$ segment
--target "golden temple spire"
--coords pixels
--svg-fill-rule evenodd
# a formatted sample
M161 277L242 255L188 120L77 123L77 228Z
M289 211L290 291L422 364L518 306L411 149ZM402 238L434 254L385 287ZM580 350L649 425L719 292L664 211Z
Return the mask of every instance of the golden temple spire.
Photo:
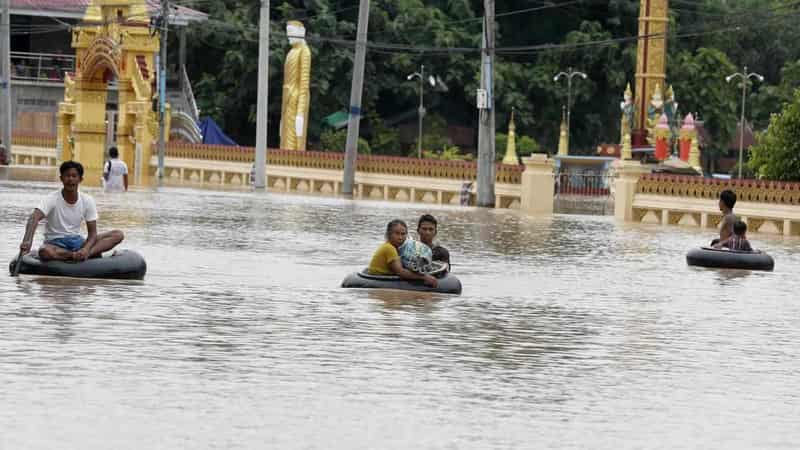
M558 154L564 156L568 155L568 143L567 128L565 110L562 106L562 119L560 128L558 148Z
M620 158L623 160L629 160L633 159L632 153L631 140L631 136L630 132L626 132L623 136L622 143L621 154Z
M511 116L509 124L507 143L505 155L503 159L503 164L515 165L519 164L519 162L516 150L515 128L514 115L514 108L512 108Z

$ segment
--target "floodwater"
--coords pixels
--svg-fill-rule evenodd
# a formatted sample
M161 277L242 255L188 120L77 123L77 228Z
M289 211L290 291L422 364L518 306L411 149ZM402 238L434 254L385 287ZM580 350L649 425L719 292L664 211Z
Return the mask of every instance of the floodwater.
M467 209L270 194L165 189L117 196L96 192L101 231L120 227L128 235L123 247L139 250L149 261L144 282L80 281L56 278L0 276L0 449L350 449L667 448L671 449L798 448L800 440L800 240L758 235L750 239L776 257L775 273L696 269L685 266L685 250L712 237L695 229L617 224L611 217L576 216L530 217L511 211ZM465 286L462 296L341 289L343 276L366 265L390 218L411 220L429 210L442 221L440 238L453 254L454 270ZM27 213L54 185L0 184L0 254L6 262L15 255Z

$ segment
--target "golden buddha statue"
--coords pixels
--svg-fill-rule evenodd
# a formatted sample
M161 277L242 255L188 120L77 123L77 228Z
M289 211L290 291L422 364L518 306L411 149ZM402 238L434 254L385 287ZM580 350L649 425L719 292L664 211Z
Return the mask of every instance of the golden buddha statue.
M302 23L298 21L288 21L287 26L287 36L292 47L285 60L284 73L281 122L280 127L280 149L306 150L308 117L310 98L310 78L311 52L305 40L305 29Z

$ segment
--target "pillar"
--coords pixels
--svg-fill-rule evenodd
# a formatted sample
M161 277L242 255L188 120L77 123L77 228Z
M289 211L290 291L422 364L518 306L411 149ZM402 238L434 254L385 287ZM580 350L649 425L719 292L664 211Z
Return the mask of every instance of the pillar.
M684 119L680 132L679 143L679 151L680 159L686 162L690 161L689 160L692 140L696 137L696 129L693 116L690 112Z
M617 177L614 182L615 193L614 198L615 202L614 209L616 219L623 221L631 221L633 218L633 202L639 178L644 174L649 173L649 169L643 166L637 161L626 161L622 160L616 162Z
M101 185L102 169L105 159L106 124L105 126L106 112L107 84L101 81L95 81L77 80L76 84L75 103L75 116L72 128L74 139L74 159L78 160L84 167L84 184L90 186L97 186Z
M528 213L543 214L552 214L553 210L554 194L554 161L544 154L534 154L528 158L523 158L523 162L525 169L522 175L521 200L520 209Z
M688 164L692 167L697 171L702 174L702 167L700 159L700 152L698 142L698 137L696 131L692 137L691 144L689 154L689 159Z
M180 88L182 92L185 91L186 87L184 84L184 80L183 73L185 71L186 59L186 26L179 27L179 72Z
M636 68L634 146L646 144L648 103L653 94L657 83L665 87L666 49L666 35L668 27L668 9L667 0L640 0L639 23Z
M130 169L135 168L135 151L136 139L134 127L135 116L127 114L127 104L135 100L135 94L130 79L122 78L118 80L118 107L117 126L116 130L117 136L117 145L120 155L120 159L124 161Z
M57 118L57 128L56 151L56 155L57 165L64 161L71 160L73 157L73 153L72 144L70 139L71 133L72 115L61 112L61 105Z

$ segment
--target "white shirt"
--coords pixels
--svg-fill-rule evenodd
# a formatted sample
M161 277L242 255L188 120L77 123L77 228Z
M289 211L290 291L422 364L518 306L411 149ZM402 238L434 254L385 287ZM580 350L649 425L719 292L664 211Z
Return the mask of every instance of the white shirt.
M114 158L106 162L103 167L103 174L108 174L108 178L104 184L106 192L121 192L125 190L123 176L128 174L128 169L126 163L118 158Z
M98 216L94 199L87 194L78 193L78 199L75 204L70 204L64 200L61 189L46 196L42 201L37 208L44 214L46 219L45 234L45 241L48 241L68 236L81 235L81 225L83 221L89 222L96 221Z

